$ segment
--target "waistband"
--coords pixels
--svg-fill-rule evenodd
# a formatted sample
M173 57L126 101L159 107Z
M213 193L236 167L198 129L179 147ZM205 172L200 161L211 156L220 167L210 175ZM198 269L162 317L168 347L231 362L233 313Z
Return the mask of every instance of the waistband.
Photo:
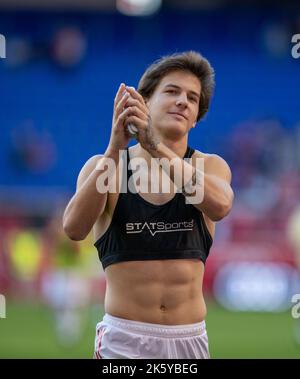
M149 323L124 319L122 318L116 317L106 313L103 318L104 323L115 327L124 330L138 334L154 336L159 337L167 337L171 338L180 337L178 338L197 336L206 333L206 325L204 320L198 323L179 325L168 325Z

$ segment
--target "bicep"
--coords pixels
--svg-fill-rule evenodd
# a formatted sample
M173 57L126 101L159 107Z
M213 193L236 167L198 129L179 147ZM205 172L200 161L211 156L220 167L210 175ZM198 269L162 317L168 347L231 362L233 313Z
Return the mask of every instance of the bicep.
M225 160L219 156L214 154L210 154L204 157L204 173L210 177L218 186L229 198L231 203L233 202L234 194L233 190L231 186L232 174L229 166ZM203 158L203 154L197 152L197 157Z
M93 171L96 167L99 160L103 155L95 155L88 160L82 168L79 174L77 179L76 192L80 190L80 189L83 185L89 176Z
M199 158L204 160L204 166L203 164L204 173L208 175L214 176L216 178L229 184L230 186L232 178L232 174L229 166L225 160L219 156L215 154L206 154L204 157L204 154L196 150L195 153L195 159Z
M229 166L226 161L222 158L216 155L212 155L208 160L207 169L207 174L214 178L219 184L219 188L221 188L223 192L226 196L229 202L231 209L233 203L234 195L233 190L231 186L232 174Z
M232 174L229 166L226 161L222 158L216 155L211 155L207 160L205 164L205 171L208 175L212 175L221 180L229 184L230 186L232 178Z

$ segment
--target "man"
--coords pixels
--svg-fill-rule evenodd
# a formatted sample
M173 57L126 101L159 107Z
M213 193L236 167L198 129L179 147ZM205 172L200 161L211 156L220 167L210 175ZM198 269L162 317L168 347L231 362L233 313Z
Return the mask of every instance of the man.
M148 68L141 79L137 90L122 83L115 97L113 122L109 144L103 156L92 157L85 165L79 174L77 190L67 207L64 216L64 230L71 239L78 240L84 239L92 228L107 282L104 319L97 326L97 334L95 344L95 358L209 358L208 341L205 326L206 308L202 292L204 266L212 241L216 222L225 217L232 207L233 193L230 186L231 172L225 161L216 155L205 154L192 149L187 145L188 133L207 112L214 85L214 73L208 61L196 52L186 52L161 58ZM103 176L111 162L115 162L115 169L106 176L116 191L103 190ZM140 170L144 175L135 181L132 164L135 159L146 164L140 164ZM138 143L126 150L130 138L129 129L136 132ZM148 191L152 184L157 184L153 178L158 178L159 191ZM124 192L122 185L124 177L129 180ZM171 185L169 191L162 191L167 181ZM143 190L136 189L141 185L147 183ZM188 162L182 158L191 158Z

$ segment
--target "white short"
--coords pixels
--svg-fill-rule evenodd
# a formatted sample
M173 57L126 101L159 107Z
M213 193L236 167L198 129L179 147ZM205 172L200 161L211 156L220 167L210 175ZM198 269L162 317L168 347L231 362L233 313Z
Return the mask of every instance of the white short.
M164 325L140 322L128 320L105 314L102 322L97 323L96 330L95 347L94 358L99 359L167 359L206 359L210 358L208 344L208 339L206 330L205 321L193 324L181 325Z

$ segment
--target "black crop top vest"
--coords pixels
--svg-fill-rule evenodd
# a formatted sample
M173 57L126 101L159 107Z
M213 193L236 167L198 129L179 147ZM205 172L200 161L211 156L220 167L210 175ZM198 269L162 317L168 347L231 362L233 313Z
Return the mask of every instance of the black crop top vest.
M168 259L199 259L205 264L212 243L212 239L204 220L202 212L198 211L192 204L187 204L184 195L178 191L168 203L160 205L154 205L144 199L137 193L132 193L128 189L127 193L120 192L111 223L107 230L95 243L103 269L112 264L127 261L159 260ZM127 181L133 173L129 167L130 160L127 147ZM190 158L195 151L188 146L184 158Z

